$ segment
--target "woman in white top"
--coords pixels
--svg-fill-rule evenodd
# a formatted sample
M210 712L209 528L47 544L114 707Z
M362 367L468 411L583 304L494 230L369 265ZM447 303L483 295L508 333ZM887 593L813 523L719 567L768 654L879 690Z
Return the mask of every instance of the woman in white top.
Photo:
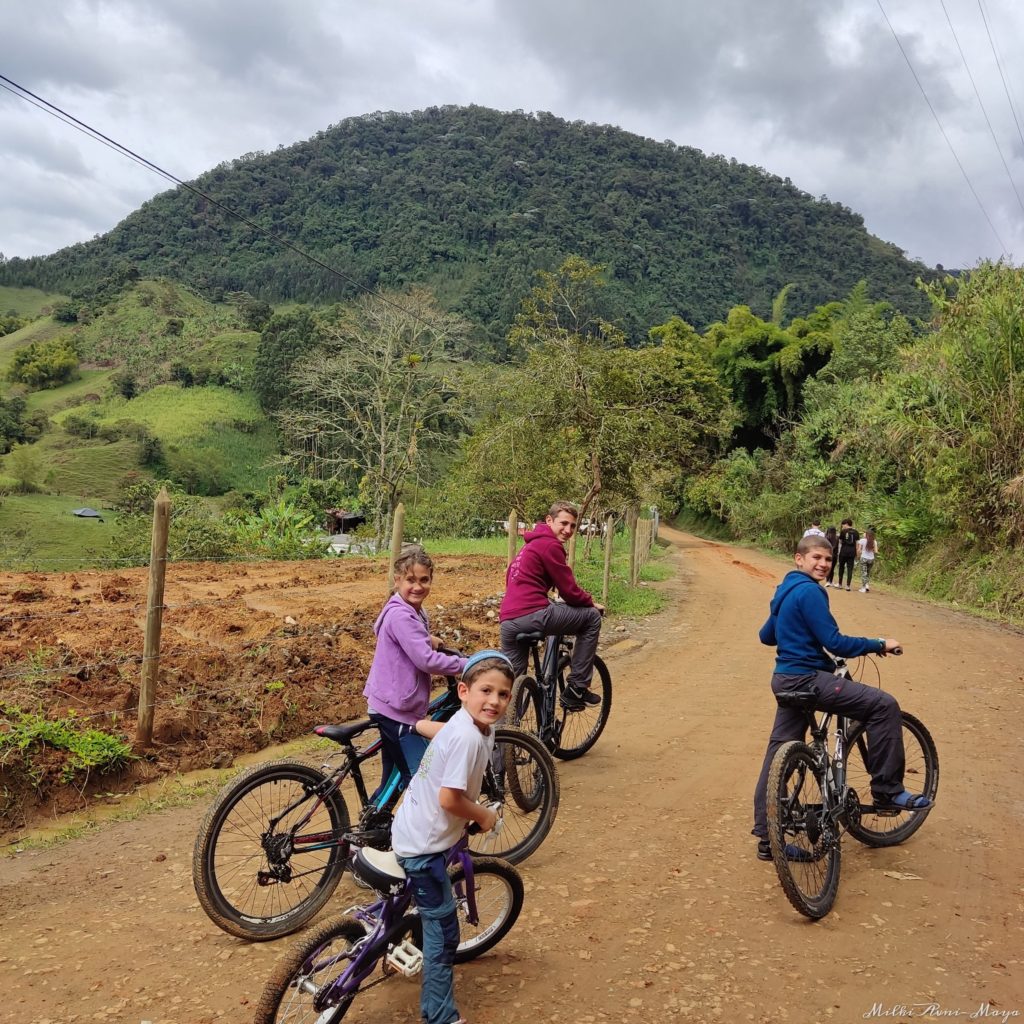
M874 527L869 525L864 536L857 542L857 550L860 566L862 585L860 589L861 593L869 592L870 588L869 583L871 573L877 553L878 547Z

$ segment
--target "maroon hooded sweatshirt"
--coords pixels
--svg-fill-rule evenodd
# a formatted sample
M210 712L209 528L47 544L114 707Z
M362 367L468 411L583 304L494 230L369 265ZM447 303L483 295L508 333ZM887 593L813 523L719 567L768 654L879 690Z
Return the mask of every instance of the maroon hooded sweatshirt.
M549 590L556 587L564 603L573 606L593 607L592 596L579 586L568 564L565 550L546 522L541 522L531 531L525 534L525 544L509 566L506 576L506 588L499 615L501 621L517 618L547 607Z

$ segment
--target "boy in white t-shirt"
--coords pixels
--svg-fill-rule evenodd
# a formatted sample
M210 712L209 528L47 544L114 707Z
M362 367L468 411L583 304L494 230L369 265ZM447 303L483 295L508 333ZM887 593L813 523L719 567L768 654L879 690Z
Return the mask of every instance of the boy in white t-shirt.
M483 775L494 747L494 727L507 710L514 674L510 660L498 651L484 650L469 657L457 689L463 707L440 729L428 747L396 813L392 829L392 847L414 887L414 896L422 922L424 959L420 1009L425 1024L465 1024L454 1003L453 958L460 937L456 908L447 872L446 854L462 835L467 821L476 822L484 832L494 828L497 813L478 801ZM426 732L437 723L418 723L417 730Z

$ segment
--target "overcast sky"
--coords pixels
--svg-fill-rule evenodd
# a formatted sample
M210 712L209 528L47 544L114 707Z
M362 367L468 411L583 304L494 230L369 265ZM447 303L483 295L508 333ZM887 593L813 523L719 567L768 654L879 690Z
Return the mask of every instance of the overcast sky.
M1024 257L1024 62L1024 5L1018 0L880 0L943 128L936 123L876 0L248 0L64 0L3 0L0 73L186 180L224 160L298 141L347 117L377 110L409 111L442 104L479 104L503 110L547 110L561 117L617 125L629 131L753 163L863 214L869 230L928 263L961 268L1005 253L1019 263ZM168 184L6 91L0 91L0 252L9 257L43 254L106 231Z

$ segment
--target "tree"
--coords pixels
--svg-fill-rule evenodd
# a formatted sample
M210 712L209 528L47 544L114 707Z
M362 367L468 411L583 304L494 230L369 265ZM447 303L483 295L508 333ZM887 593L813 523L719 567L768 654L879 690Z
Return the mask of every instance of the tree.
M729 397L711 363L706 344L689 325L677 318L651 331L647 348L627 349L623 334L595 311L600 307L594 292L601 287L600 269L574 257L555 274L544 275L517 321L516 340L530 347L525 365L506 374L490 413L468 446L465 471L485 494L500 493L502 515L509 507L538 512L553 498L582 493L581 516L598 500L606 507L658 496L679 473L710 462L733 427Z
M407 481L433 452L450 447L463 422L456 391L444 359L445 345L463 334L467 325L459 318L441 312L428 292L418 291L367 296L350 307L332 330L332 349L327 352L315 352L293 369L290 379L292 406L279 414L293 463L302 471L322 479L337 477L355 482L380 540L384 536Z
M45 474L44 462L38 450L28 444L15 444L6 458L6 471L15 481L20 493L31 493L39 490Z

